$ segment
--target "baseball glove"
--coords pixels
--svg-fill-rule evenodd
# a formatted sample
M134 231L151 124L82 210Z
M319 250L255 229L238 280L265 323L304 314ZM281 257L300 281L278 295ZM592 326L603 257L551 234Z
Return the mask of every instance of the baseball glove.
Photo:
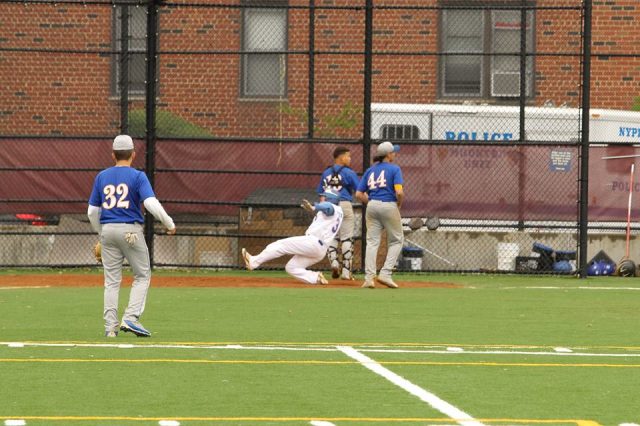
M301 204L300 205L303 209L309 212L313 212L315 211L314 207L308 200L304 199L303 199Z
M93 250L93 254L95 258L98 263L102 263L101 243L99 241L94 245Z

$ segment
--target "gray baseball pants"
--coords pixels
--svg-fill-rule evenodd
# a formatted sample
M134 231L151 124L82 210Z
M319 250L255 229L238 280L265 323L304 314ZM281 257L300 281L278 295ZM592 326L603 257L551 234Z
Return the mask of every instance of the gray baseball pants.
M377 267L376 263L378 250L381 242L382 231L386 229L387 239L387 256L379 275L383 277L391 277L393 269L401 252L404 238L403 233L400 212L396 202L384 202L375 200L371 200L367 205L366 214L367 237L366 246L365 269L365 281L372 281L376 274Z
M130 294L128 306L122 319L137 321L144 311L146 299L151 277L150 263L148 249L144 237L142 224L135 224L115 223L113 224L103 224L100 238L102 247L102 258L104 270L104 309L105 331L117 330L119 325L118 314L118 305L119 291L122 278L122 269L125 257L132 269L134 279Z

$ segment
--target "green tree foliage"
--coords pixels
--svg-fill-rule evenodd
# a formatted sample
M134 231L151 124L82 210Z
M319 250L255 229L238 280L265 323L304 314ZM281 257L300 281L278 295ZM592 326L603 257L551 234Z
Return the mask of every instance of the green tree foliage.
M168 111L158 110L156 113L156 134L160 137L191 137L195 138L204 137L211 137L212 135L209 131L190 122ZM144 137L146 130L146 111L142 110L134 110L129 112L129 135L136 137Z

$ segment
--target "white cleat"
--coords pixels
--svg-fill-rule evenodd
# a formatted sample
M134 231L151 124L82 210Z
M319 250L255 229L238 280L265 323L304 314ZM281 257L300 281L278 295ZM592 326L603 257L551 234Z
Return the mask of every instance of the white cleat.
M322 273L323 272L319 272L316 284L323 285L327 285L328 283L327 279L326 279Z
M365 288L375 288L375 284L374 284L373 280L365 280L362 286L360 287Z
M398 288L398 285L393 281L391 277L383 277L377 276L379 277L376 277L377 282L386 286L390 288Z
M245 263L246 269L250 271L253 270L253 269L250 264L251 255L250 255L244 247L241 251L243 259Z
M343 280L353 281L355 280L351 272L347 269L343 269L340 278Z

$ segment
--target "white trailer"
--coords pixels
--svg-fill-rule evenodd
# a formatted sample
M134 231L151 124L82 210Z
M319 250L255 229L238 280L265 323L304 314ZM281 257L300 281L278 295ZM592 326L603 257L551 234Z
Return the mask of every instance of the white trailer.
M434 141L429 144L404 144L398 161L402 168L408 195L402 211L408 217L414 215L439 216L442 226L438 232L420 232L410 237L422 247L432 247L443 259L455 259L461 269L487 265L489 269L514 269L515 256L530 254L528 249L536 241L557 249L575 250L577 234L576 227L580 149L572 144L580 140L582 111L576 108L554 107L525 107L525 141L543 143L540 145L520 145L520 107L514 106L374 103L372 107L372 138L376 140L415 140ZM589 213L590 256L602 248L616 258L624 253L619 242L625 232L627 208L629 167L637 158L602 161L603 156L640 155L640 112L592 108L590 112ZM427 265L449 268L449 262L427 257ZM470 244L480 248L471 255L459 256ZM640 208L635 203L631 217L640 217ZM640 193L640 183L632 191ZM505 257L504 246L511 250Z
M514 106L426 104L373 103L372 108L372 139L413 139L443 141L518 141L520 137L519 125L520 119L520 107ZM582 110L576 108L556 107L525 107L525 140L530 141L565 142L577 142L580 136ZM590 109L590 142L595 143L640 143L640 112L605 109Z

